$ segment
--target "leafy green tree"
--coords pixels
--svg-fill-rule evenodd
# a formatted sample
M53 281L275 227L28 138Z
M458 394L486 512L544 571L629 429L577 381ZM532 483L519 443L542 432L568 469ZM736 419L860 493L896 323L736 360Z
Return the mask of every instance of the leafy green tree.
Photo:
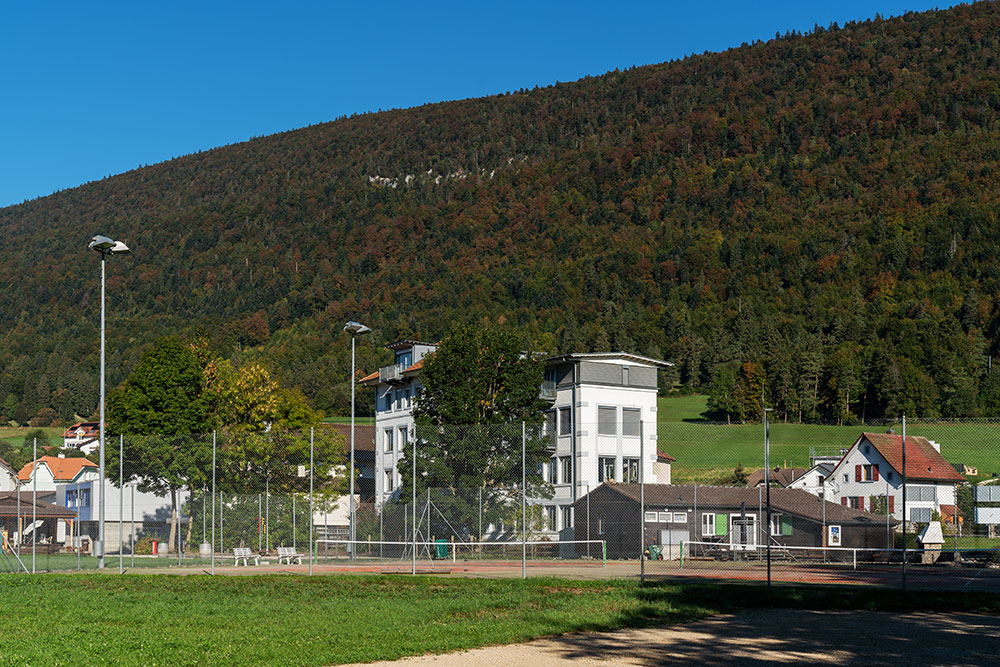
M541 403L538 397L543 375L542 363L531 353L527 339L498 325L460 327L444 340L433 355L425 359L421 379L424 389L416 400L415 415L417 423L416 462L418 494L429 488L441 490L435 502L452 525L471 527L482 510L486 523L511 525L520 512L516 502L522 485L522 422L526 427L524 472L529 497L548 497L552 491L539 475L540 466L549 459L548 443L541 433ZM403 488L410 488L413 478L412 450L408 450L400 464Z
M201 489L209 479L211 467L211 438L205 436L212 430L213 422L210 403L205 395L202 369L194 352L177 337L164 337L145 353L125 382L110 393L107 402L107 431L113 434L125 434L123 449L126 481L135 481L141 491L170 496L172 505L170 545L176 544L175 536L178 502L177 491L183 487ZM106 449L106 468L108 477L117 483L118 471L118 448L109 445Z

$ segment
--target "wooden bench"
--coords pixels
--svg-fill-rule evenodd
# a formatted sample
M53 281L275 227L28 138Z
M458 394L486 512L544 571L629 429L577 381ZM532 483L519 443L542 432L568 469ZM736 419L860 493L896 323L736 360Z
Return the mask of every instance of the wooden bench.
M245 566L249 566L249 559L255 559L255 565L260 565L260 557L252 552L250 548L242 547L234 547L233 551L235 559L235 564L238 565L240 560L243 560Z
M295 549L291 547L284 547L281 546L277 547L278 563L281 564L283 559L286 560L287 564L291 565L292 559L295 559L297 563L301 565L303 554L296 553Z

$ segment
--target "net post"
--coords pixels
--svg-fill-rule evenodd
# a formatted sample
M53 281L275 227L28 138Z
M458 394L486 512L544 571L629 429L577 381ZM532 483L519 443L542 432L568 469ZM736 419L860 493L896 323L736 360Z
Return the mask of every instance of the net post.
M683 570L684 554L684 542L682 539L680 542L680 551L679 568Z
M217 432L213 429L212 438L212 522L212 538L211 561L211 574L215 575L215 543L216 531L215 527L216 501L216 442ZM134 525L134 513L133 515L133 527Z
M309 497L309 563L308 574L310 577L313 573L314 551L313 534L314 512L314 498L313 494L314 472L314 427L310 427L310 463L309 474L310 478Z
M602 550L602 565L605 566L607 565L606 540L601 540Z

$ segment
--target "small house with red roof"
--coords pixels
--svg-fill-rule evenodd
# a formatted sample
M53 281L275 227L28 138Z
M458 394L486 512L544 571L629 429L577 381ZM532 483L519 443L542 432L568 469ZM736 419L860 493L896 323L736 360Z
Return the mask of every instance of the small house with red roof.
M825 493L830 500L844 506L902 519L903 469L903 437L892 433L863 433L834 468L824 485ZM956 505L956 487L967 481L941 454L939 444L920 436L907 436L905 451L906 495L906 521L920 523L931 522L933 513L943 513Z
M99 422L77 422L65 430L63 434L63 447L70 448L80 449L89 444L97 441L100 435L99 430L100 426Z
M23 488L35 488L39 491L56 491L57 485L68 484L74 484L97 480L99 476L99 468L96 464L83 457L66 457L44 456L27 464L17 473Z

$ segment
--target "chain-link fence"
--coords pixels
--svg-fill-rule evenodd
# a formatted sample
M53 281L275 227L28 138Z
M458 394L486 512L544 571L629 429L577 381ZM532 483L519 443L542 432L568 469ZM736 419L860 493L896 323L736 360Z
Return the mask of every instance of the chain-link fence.
M100 510L104 509L103 561L106 568L189 567L207 571L250 565L302 572L463 572L487 575L561 574L588 577L623 576L866 583L888 586L992 589L999 586L1000 525L1000 424L987 421L899 421L857 425L660 423L656 428L645 424L578 424L569 428L552 423L441 427L379 424L364 431L354 451L355 498L348 497L351 456L346 437L327 427L306 433L219 433L200 436L108 436L105 450L106 479L102 484L92 458L39 457L17 490L0 495L5 525L3 554L8 570L34 571L97 568L101 559Z

